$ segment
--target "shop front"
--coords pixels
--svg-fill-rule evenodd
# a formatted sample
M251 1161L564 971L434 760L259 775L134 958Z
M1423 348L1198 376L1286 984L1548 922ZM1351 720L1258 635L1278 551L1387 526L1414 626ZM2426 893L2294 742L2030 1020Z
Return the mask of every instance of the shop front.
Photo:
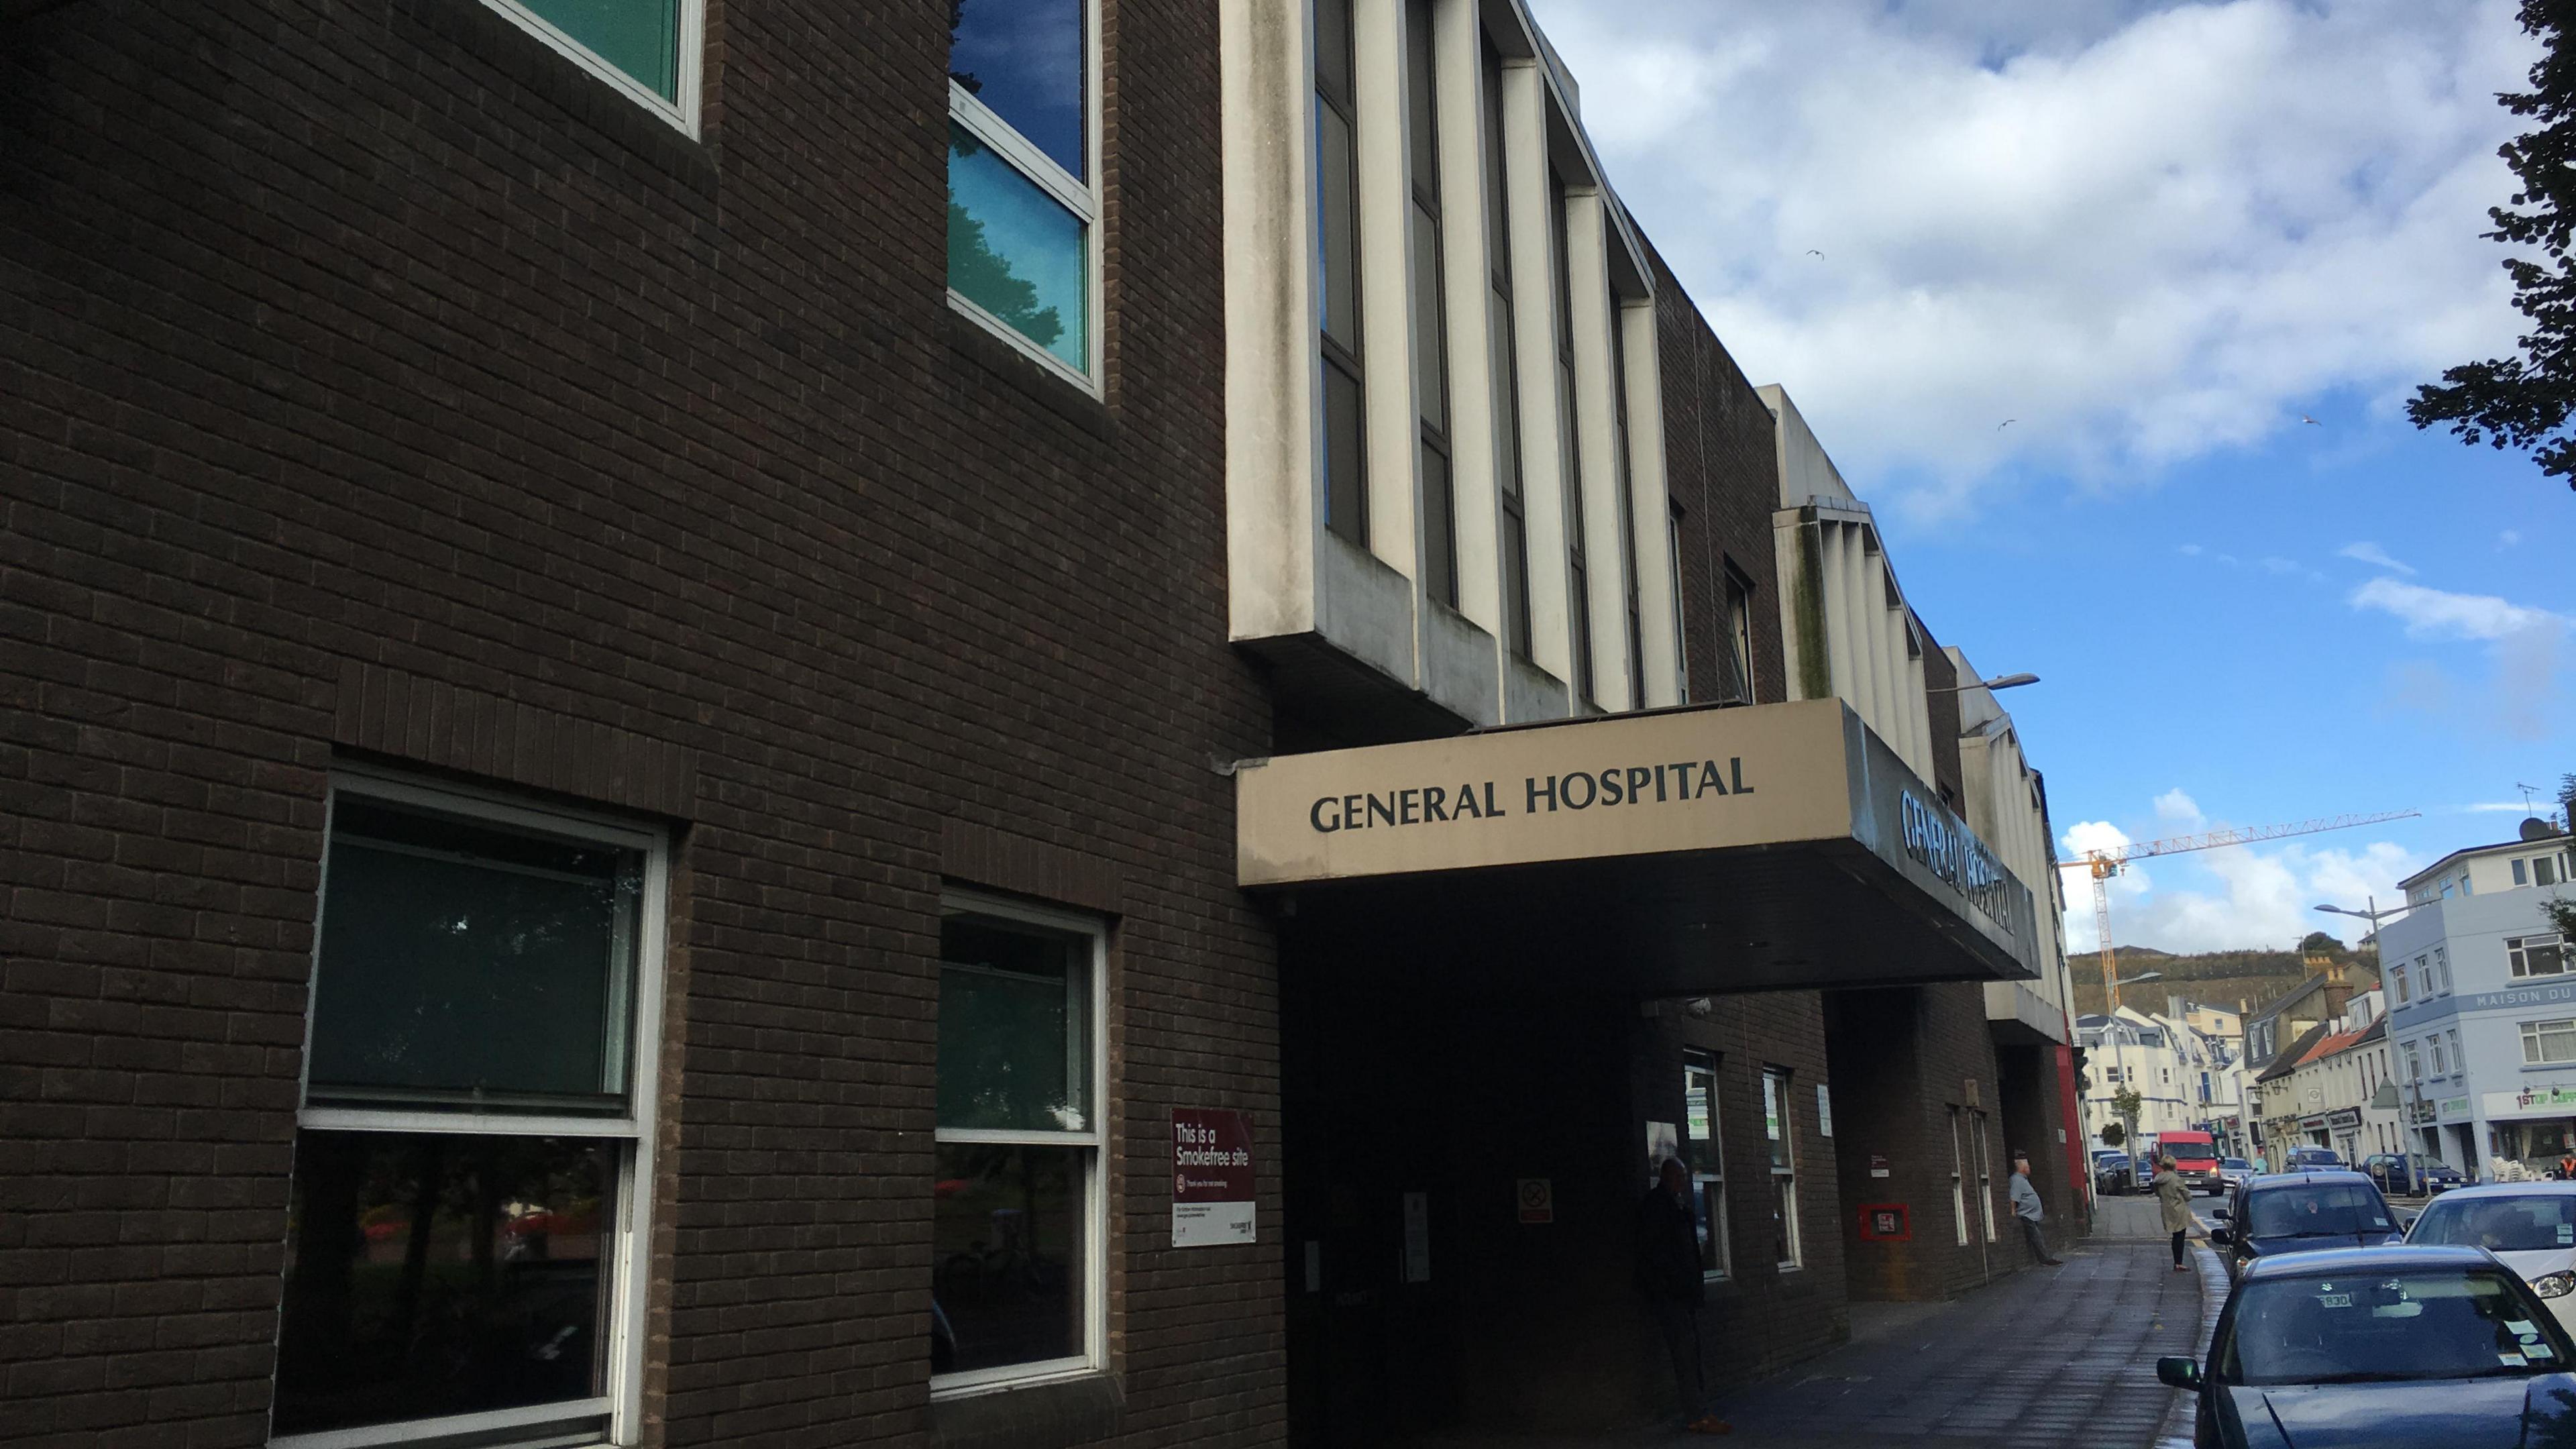
M2481 1093L2480 1104L2485 1122L2489 1176L2511 1164L2529 1176L2543 1176L2554 1170L2563 1159L2576 1154L2576 1084L2534 1084L2513 1091Z
M1661 1157L1686 1163L1700 1234L1713 1372L1758 1372L1823 1348L1847 1331L1843 1219L1864 1205L1844 1190L1843 1158L1893 1106L1861 1081L1837 1081L1825 1043L1831 994L1931 982L2032 978L2038 934L2030 893L1843 704L1827 701L1677 710L1271 759L1239 769L1239 877L1279 921L1291 1426L1299 1444L1363 1444L1431 1429L1616 1425L1650 1412L1671 1389L1632 1279L1634 1212ZM1930 1158L1927 1146L1877 1142L1898 1158ZM1897 1204L1928 1229L1938 1204Z

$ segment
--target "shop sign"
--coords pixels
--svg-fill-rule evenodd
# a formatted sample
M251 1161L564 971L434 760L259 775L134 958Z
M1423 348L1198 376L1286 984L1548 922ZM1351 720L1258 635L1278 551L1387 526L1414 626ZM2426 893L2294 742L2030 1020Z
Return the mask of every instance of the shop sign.
M1824 1083L1818 1083L1815 1088L1817 1096L1819 1135L1829 1139L1834 1135L1830 1096L1828 1085Z
M1522 1179L1518 1181L1517 1194L1519 1222L1524 1225L1544 1225L1553 1223L1552 1183L1550 1179Z
M2494 1092L2482 1094L2486 1115L2492 1118L2519 1115L2576 1115L2576 1086L2531 1085L2514 1092Z
M2465 1096L2440 1100L2438 1111L2440 1119L2445 1122L2465 1120L2469 1118L2469 1099Z
M1960 892L1977 909L2008 932L2014 929L2009 894L2014 880L1991 851L1942 805L1926 802L1911 788L1901 791L1899 810L1902 843L1908 855Z
M1901 1203L1862 1204L1859 1209L1860 1235L1864 1241L1911 1241L1909 1210Z
M2358 1129L2361 1119L2359 1109L2348 1108L2334 1111L2326 1114L2325 1123L2329 1129L2338 1130Z
M1174 1163L1172 1217L1172 1246L1181 1247L1255 1242L1255 1199L1251 1132L1244 1114L1227 1110L1175 1108L1172 1113Z
M2301 1130L2312 1131L2324 1131L2328 1124L2328 1119L2322 1115L2315 1115L2301 1118L2298 1124Z
M1884 1179L1890 1177L1890 1168L1888 1158L1881 1154L1872 1153L1868 1158L1868 1168L1869 1176L1875 1179Z

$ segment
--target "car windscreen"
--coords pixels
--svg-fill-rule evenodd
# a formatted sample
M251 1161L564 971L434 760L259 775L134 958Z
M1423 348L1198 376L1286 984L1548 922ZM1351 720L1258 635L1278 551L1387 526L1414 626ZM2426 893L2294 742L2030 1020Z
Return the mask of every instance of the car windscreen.
M2394 1227L2378 1194L2364 1184L2347 1182L2285 1184L2248 1195L2245 1231L2256 1238L2341 1235L2393 1231Z
M2171 1146L2167 1152L2181 1165L2194 1166L2214 1164L2216 1160L2215 1151L2206 1145L2184 1143Z
M2251 1170L2251 1164L2248 1159L2229 1157L2222 1160L2222 1167L2231 1170Z
M2240 1291L2214 1364L2219 1381L2254 1386L2458 1378L2565 1372L2576 1354L2564 1332L2505 1276L2487 1267L2461 1267L2280 1279L2246 1284Z
M2437 1245L2478 1246L2497 1252L2576 1250L2576 1196L2560 1194L2531 1194L2514 1196L2448 1197L2427 1207L2409 1233L2409 1242Z

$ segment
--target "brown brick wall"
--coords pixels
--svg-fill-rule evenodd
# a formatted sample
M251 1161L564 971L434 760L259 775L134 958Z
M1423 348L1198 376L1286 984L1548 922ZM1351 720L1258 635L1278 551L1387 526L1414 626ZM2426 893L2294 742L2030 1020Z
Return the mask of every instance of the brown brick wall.
M1231 787L1206 761L1263 752L1267 706L1225 639L1214 17L1204 5L1106 0L1109 396L1089 400L952 318L942 302L945 6L711 3L705 140L684 139L471 0L82 0L0 29L0 1043L0 1440L68 1446L258 1444L264 1433L326 775L337 749L673 821L675 992L653 1433L670 1444L924 1443L937 898L944 872L1115 892L1113 1320L1123 1443L1270 1443L1280 1423L1277 1248L1160 1251L1171 1104L1241 1106L1263 1134L1264 1204L1276 1205L1274 947L1232 886Z

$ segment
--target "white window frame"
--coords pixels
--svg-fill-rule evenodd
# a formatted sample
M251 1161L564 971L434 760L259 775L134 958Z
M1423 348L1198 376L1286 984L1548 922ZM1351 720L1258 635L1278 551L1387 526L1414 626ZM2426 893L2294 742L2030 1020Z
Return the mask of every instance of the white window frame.
M1795 1139L1794 1100L1791 1074L1787 1069L1764 1067L1763 1072L1767 1148L1769 1140L1781 1143L1789 1165L1785 1168L1773 1162L1767 1149L1765 1159L1772 1185L1771 1199L1782 1220L1788 1255L1775 1265L1783 1271L1795 1271L1803 1267L1803 1245L1799 1219ZM1775 1087L1779 1137L1769 1138ZM1781 1189L1784 1178L1788 1187L1784 1198Z
M590 1399L271 1437L268 1449L357 1449L598 1416L608 1419L608 1445L637 1445L644 1430L642 1392L652 1249L651 1217L666 958L668 834L615 818L530 802L521 797L462 785L429 785L395 772L343 764L333 769L329 783L322 868L308 982L319 982L333 820L342 795L421 808L488 824L643 851L644 865L636 935L627 1113L622 1116L556 1116L448 1110L303 1106L309 1085L315 1015L308 1005L299 1078L298 1131L322 1131L547 1136L621 1140L630 1144L620 1155L616 1190L617 1245L600 1267L613 1281L602 1328L607 1338L605 1394Z
M1101 97L1103 70L1099 0L1083 0L1084 129L1085 177L1074 177L954 78L949 81L949 117L995 151L1025 179L1072 212L1083 224L1085 243L1085 366L1079 371L952 287L946 292L950 308L1094 398L1105 396L1101 381L1106 335L1102 186Z
M2504 938L2510 976L2517 978L2566 974L2568 968L2566 944L2559 933L2552 931ZM2557 971L2528 971L2527 951L2554 946L2559 950Z
M2452 974L2446 947L2436 945L2431 952L2434 973L2439 977L2441 994L2449 994L2452 988Z
M2408 982L2408 968L2403 964L2398 964L2392 968L2390 975L2394 991L2396 1004L2403 1005L2410 1001Z
M2465 1078L2467 1074L2467 1064L2458 1030L2454 1028L2447 1032L2450 1048L2450 1053L2454 1070Z
M1716 1251L1717 1265L1712 1268L1703 1263L1703 1281L1723 1281L1732 1275L1732 1255L1728 1221L1730 1214L1726 1192L1721 1104L1723 1097L1716 1054L1693 1054L1685 1058L1684 1073L1685 1101L1684 1127L1687 1134L1687 1097L1693 1075L1703 1075L1707 1080L1709 1095L1709 1149L1717 1171L1707 1172L1692 1167L1692 1189L1700 1210L1708 1214L1712 1244ZM1716 1202L1708 1202L1709 1188L1715 1189Z
M1993 1158L1988 1127L1988 1113L1974 1110L1971 1114L1972 1138L1979 1168L1979 1210L1985 1240L1990 1243L1998 1240L1995 1198L1992 1186Z
M934 1128L934 1142L1089 1147L1084 1173L1084 1350L1071 1357L932 1375L929 1396L936 1401L1060 1381L1100 1373L1107 1363L1108 1217L1107 1145L1109 1032L1107 1019L1108 923L1099 916L965 890L948 889L940 896L940 919L971 916L1086 937L1090 942L1090 1106L1086 1131Z
M486 5L693 140L700 138L706 0L679 0L676 98L667 100L516 0L483 0Z
M2555 1018L2518 1022L2524 1063L2528 1065L2557 1065L2576 1062L2576 1018ZM2562 1038L2566 1054L2556 1058L2547 1057L2546 1040L2551 1037Z

